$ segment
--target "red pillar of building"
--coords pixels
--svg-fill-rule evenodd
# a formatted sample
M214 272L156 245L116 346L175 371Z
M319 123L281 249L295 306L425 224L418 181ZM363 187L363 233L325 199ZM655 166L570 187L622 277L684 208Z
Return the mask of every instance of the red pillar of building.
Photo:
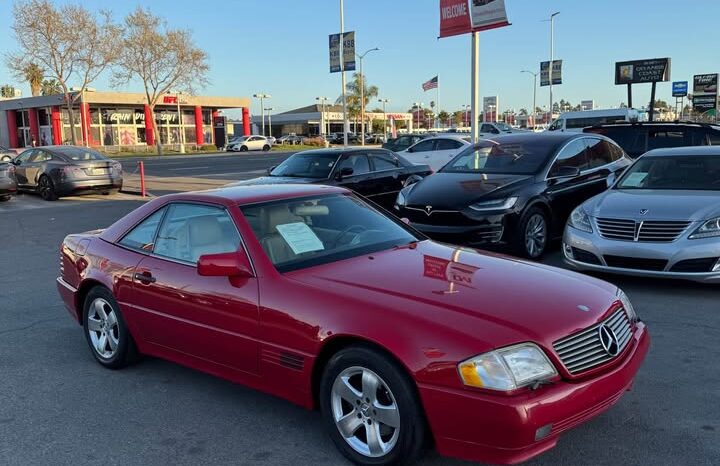
M9 144L11 148L18 148L19 145L18 140L17 128L16 119L16 110L6 110L6 116L8 128Z
M243 107L242 110L243 136L249 136L251 133L250 119L249 108L247 107Z
M90 125L91 125L90 107L88 103L81 103L81 110L82 114L81 119L81 132L83 140L87 142L88 145L94 145L96 144L93 138Z
M202 114L202 106L195 106L195 118L196 140L197 145L204 145L204 136Z
M28 116L30 129L31 145L36 146L34 145L39 145L40 141L39 134L39 128L37 112L36 108L28 108ZM35 141L35 144L32 144L32 141Z
M54 145L62 145L62 128L60 107L55 106L51 108L51 124L52 140Z
M154 126L152 116L149 105L145 105L144 108L145 117L146 139L146 143L149 147L155 145Z

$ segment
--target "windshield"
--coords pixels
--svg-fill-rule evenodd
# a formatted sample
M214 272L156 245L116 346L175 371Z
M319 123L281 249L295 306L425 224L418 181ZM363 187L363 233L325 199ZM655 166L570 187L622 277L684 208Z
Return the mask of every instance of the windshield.
M709 156L678 156L644 157L640 159L627 170L616 185L616 189L642 189L687 190L720 190L720 156L707 155Z
M413 235L399 220L393 220L377 211L355 196L338 194L334 195L277 201L241 207L243 213L268 257L280 273L364 255L411 243L423 239Z
M237 137L232 139L233 142L243 142L247 140L248 140L249 137L247 136L243 136L241 137Z
M489 142L470 147L459 154L439 171L446 173L476 173L499 174L536 174L542 169L552 154L552 146L535 139L533 143L519 142L500 144Z
M504 131L512 131L512 128L508 125L507 124L502 122L497 122L499 123L495 123L495 125L499 130Z
M269 176L295 177L304 178L327 179L339 157L339 154L335 152L305 152L294 154L272 170Z

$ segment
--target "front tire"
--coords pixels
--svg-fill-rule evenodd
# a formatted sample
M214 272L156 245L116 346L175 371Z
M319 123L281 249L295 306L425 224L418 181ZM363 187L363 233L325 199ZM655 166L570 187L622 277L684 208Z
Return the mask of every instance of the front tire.
M109 290L100 285L90 290L85 300L83 316L83 326L86 339L94 358L104 367L111 369L119 369L133 362L137 356L137 349L120 310L117 302Z
M42 175L38 181L38 189L41 197L46 201L55 201L59 197L55 191L54 185L51 179L46 175Z
M517 253L522 256L531 259L536 260L542 257L547 247L549 239L549 225L547 216L541 208L533 207L524 213L519 223L514 241L514 245Z
M270 145L265 145L262 150L265 152L269 151L271 149Z
M427 429L421 404L412 381L398 364L380 351L364 346L355 346L340 351L331 358L323 374L320 390L320 401L322 416L330 437L343 455L357 465L368 466L410 464L418 458L424 447Z
M246 152L248 151L248 147L246 146L241 146L240 148L240 152Z

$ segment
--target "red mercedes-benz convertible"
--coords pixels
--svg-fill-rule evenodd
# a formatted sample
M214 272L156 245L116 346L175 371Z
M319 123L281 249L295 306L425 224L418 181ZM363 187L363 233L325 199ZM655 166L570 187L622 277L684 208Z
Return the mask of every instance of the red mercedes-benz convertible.
M67 236L62 245L58 289L73 317L80 323L93 355L102 366L120 369L141 353L160 357L280 396L308 408L319 408L335 444L346 457L361 465L402 464L417 459L424 446L433 442L440 454L490 463L517 463L552 448L562 433L611 407L630 387L648 349L650 336L622 291L611 284L564 270L435 243L344 189L320 186L276 185L229 188L166 196L151 201L104 230Z

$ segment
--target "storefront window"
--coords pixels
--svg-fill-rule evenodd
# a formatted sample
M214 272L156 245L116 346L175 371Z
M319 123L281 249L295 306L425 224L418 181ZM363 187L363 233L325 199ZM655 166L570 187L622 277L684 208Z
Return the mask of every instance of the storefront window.
M194 126L195 124L195 115L194 111L190 110L183 110L182 113L183 121L183 125Z
M196 143L196 139L197 137L195 127L188 127L186 126L184 130L185 142L186 143L190 144L194 144Z
M25 137L25 133L28 131L20 128L17 129L18 141L18 146L21 147L25 147L29 144L26 143Z
M105 126L103 134L103 145L108 146L117 145L119 140L118 135L118 129L115 127Z
M15 113L16 125L19 129L19 127L23 127L25 126L24 122L28 120L25 116L27 112L25 111L16 111Z
M141 144L145 144L147 143L146 138L146 128L143 126L139 126L136 128L137 142L137 143Z
M96 125L100 123L100 109L98 108L91 108L90 111L90 118L91 124L96 124Z
M41 126L48 126L50 123L49 113L46 108L41 108L37 110L38 119L40 127Z
M202 114L203 124L206 125L211 125L212 123L212 118L211 111L209 110L202 110Z
M91 126L90 131L91 137L94 144L100 144L101 142L100 132L100 128L97 126Z
M45 125L46 126L41 126L39 129L40 136L40 140L38 144L42 146L51 145L52 143L52 136L51 129L49 126Z
M136 132L134 127L127 126L119 128L119 137L120 145L125 146L130 146L135 145L137 140L136 136Z
M212 144L213 142L213 133L212 126L205 126L203 127L204 139L204 144Z

